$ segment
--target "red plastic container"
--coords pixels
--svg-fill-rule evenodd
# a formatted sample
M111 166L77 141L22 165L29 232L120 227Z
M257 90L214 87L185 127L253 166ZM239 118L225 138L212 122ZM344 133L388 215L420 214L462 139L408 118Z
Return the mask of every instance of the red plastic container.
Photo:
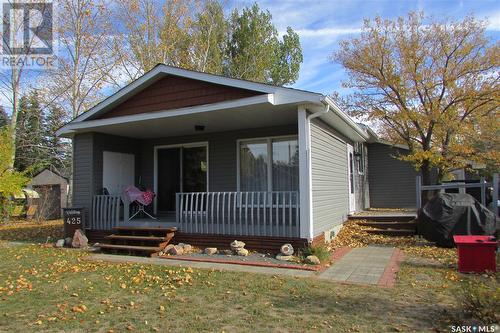
M458 235L454 236L454 241L458 250L458 270L462 273L481 273L487 271L496 271L496 257L497 241L491 236Z

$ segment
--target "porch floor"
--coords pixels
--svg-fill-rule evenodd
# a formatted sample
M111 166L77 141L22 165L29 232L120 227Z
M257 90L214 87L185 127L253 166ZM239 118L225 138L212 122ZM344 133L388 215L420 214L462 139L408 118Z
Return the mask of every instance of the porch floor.
M175 213L163 213L156 216L157 220L147 217L136 217L130 220L124 221L126 220L121 220L117 226L138 227L156 227L165 228L174 227L178 227L178 223L176 223L176 218Z

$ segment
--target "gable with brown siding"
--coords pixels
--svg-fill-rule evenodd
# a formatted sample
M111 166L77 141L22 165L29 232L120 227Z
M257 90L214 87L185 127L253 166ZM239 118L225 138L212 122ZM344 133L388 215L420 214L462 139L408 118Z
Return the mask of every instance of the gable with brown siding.
M131 97L109 111L93 119L103 119L129 115L195 106L208 104L250 97L258 95L263 93L254 91L226 86L180 77L168 75L146 88L146 89Z

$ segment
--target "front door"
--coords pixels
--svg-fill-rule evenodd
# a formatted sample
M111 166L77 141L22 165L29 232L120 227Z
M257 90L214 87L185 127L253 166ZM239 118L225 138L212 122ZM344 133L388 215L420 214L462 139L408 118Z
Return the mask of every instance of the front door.
M175 194L179 192L205 192L208 190L207 185L207 176L208 166L207 145L187 145L164 148L158 148L157 153L157 213L175 212Z
M348 154L347 158L348 168L348 180L349 202L349 213L353 213L355 210L355 186L354 181L355 183L354 176L354 153L353 146L349 145L347 145L347 150Z

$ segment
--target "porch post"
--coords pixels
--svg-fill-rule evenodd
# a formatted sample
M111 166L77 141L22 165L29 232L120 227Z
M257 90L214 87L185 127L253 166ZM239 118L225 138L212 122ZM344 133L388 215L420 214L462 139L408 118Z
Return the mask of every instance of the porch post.
M312 198L311 188L310 149L310 125L307 117L307 113L304 106L298 106L298 130L299 152L299 180L300 214L300 237L305 238L309 240L313 240Z

